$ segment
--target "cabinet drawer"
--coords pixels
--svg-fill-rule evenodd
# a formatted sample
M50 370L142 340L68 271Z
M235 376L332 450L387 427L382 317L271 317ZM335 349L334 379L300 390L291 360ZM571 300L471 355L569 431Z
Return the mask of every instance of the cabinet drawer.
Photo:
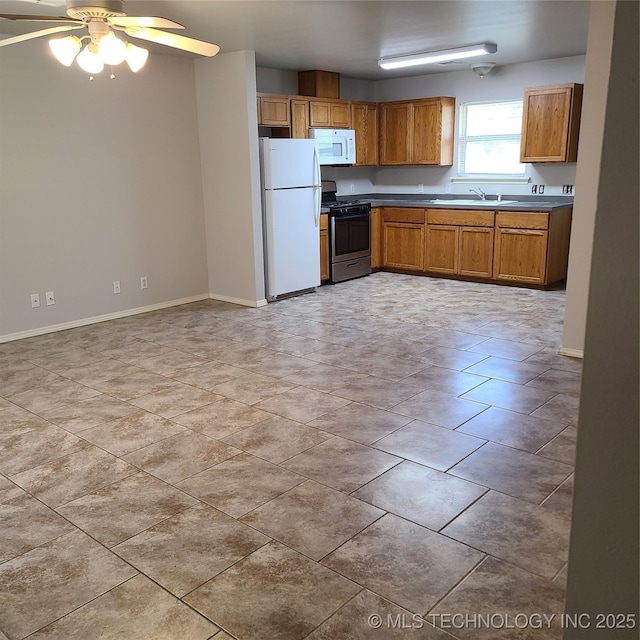
M522 213L498 212L496 216L496 226L502 228L535 229L540 229L544 230L548 229L549 217L549 213Z
M391 222L402 222L424 224L425 220L425 210L417 208L383 208L383 220Z
M494 223L495 211L461 210L434 209L427 209L427 222L430 224L441 224L461 226L488 227L493 227Z

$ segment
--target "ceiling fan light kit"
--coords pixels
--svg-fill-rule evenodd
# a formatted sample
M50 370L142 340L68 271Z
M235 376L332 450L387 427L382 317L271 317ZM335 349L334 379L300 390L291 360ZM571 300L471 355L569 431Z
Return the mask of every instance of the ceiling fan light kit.
M497 50L497 45L490 43L480 43L480 44L449 49L417 53L406 55L385 57L378 59L378 65L384 69L393 69L427 64L438 63L495 53Z
M60 63L69 67L75 59L82 69L91 74L101 73L105 65L114 66L126 61L133 73L139 71L147 61L149 51L118 38L113 31L121 31L132 37L141 39L209 57L216 55L221 48L217 45L169 32L162 31L156 28L184 29L183 25L162 17L135 17L124 14L124 0L66 0L68 18L51 16L0 14L0 18L18 21L57 22L58 26L0 40L0 47L56 33L85 28L89 33L81 37L69 36L50 40L49 45L53 54ZM82 40L89 40L88 44L82 49Z

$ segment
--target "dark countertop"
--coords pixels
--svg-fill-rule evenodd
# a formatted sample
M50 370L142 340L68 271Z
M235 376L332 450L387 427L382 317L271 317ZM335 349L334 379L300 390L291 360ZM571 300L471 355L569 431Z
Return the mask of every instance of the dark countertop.
M498 202L496 199L478 200L472 203L467 202L470 198L464 197L458 198L466 201L460 204L450 203L434 203L433 200L455 200L456 198L450 194L432 194L421 196L410 194L361 194L358 199L365 202L370 202L372 207L382 207L387 206L450 209L463 209L494 210L520 212L530 211L539 212L546 212L573 205L573 197L563 196L556 196L548 198L529 198L521 196L503 196L503 200L518 201L509 203Z

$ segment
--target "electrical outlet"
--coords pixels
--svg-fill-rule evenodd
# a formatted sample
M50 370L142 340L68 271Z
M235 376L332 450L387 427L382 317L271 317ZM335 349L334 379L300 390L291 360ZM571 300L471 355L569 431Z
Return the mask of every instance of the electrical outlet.
M55 298L54 293L53 291L49 291L45 293L46 305L48 306L55 305Z
M146 276L142 276L141 278L140 276L140 285L141 289L147 289L148 287L148 281Z
M538 194L542 195L544 192L545 186L543 185L539 185L538 188Z
M424 185L422 184L418 184L418 192L420 193L424 193Z
M120 281L114 281L113 284L113 293L116 294L120 294L121 292L121 285Z
M531 193L533 194L537 194L538 192L538 185L534 184L533 186L532 184Z
M40 300L39 295L40 294L36 293L35 294L31 294L31 307L34 308L40 307Z
M354 184L350 184L350 192L352 195L355 191L355 186Z
M573 185L563 185L562 193L566 195L571 194L572 194L573 190Z

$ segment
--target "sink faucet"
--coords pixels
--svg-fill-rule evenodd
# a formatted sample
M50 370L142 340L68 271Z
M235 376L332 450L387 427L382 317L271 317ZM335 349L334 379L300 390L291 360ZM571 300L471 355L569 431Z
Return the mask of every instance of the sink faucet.
M480 199L484 201L486 198L486 193L480 189L471 189L468 191L475 193Z

